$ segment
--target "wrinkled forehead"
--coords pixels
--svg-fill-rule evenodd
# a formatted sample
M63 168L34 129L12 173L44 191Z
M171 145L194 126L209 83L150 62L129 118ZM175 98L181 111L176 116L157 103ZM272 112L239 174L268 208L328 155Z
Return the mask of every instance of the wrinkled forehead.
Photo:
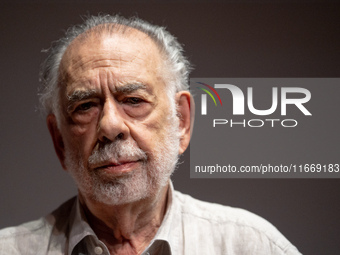
M159 72L162 66L163 59L159 49L155 42L146 34L136 29L120 25L113 28L107 27L108 24L95 27L80 35L75 39L74 39L66 50L62 58L59 69L59 82L64 83L77 71L82 71L87 68L95 68L96 64L94 63L97 61L99 65L106 65L130 63L137 65L146 66L150 71Z

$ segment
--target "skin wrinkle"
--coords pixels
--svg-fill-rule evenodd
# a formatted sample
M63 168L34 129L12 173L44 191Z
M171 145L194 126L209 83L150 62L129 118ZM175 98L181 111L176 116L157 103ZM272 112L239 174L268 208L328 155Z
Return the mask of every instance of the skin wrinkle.
M68 84L71 84L69 83L73 84L82 83L81 79L85 79L86 81L86 77L77 78L77 79L74 78L70 75L67 76L73 78L73 82L72 79L68 79ZM91 73L97 69L104 67L102 66L96 66L92 68L93 71ZM113 69L115 68L111 66L110 66L109 67ZM124 75L124 72L120 72L121 73ZM120 73L118 71L114 71L116 72ZM97 61L95 62L99 62L101 61ZM113 85L113 81L109 81L112 82ZM77 75L72 75L75 76ZM77 73L76 71L75 73ZM134 77L133 75L132 77Z
M107 67L116 67L120 72L125 73L121 71L121 62L126 62L130 63L134 60L128 61L123 61L120 59L108 59L110 60L109 62L106 58L105 60L105 54L103 54L103 59L99 59L95 61L91 61L91 59L90 59L86 62L80 60L75 64L69 66L68 70L64 70L62 66L61 69L61 76L63 77L67 77L66 80L64 78L63 81L65 84L70 83L74 83L78 81L73 79L75 78L74 77L77 72L75 71L80 68L80 71L84 70L87 66L88 65L92 65L96 63L102 63L103 61L107 64L97 65L92 69Z
M79 51L81 51L82 42L84 42L84 38L87 40L91 40L97 43L97 45L106 46L112 46L105 40L102 39L105 38L105 34L102 34L102 35L98 37L95 33L86 33L81 35L71 42L70 46L68 48L65 52L61 62L62 65L63 64L63 60L68 57L70 63L68 63L69 68L70 68L74 65L76 69L78 65L83 66L87 64L89 62L95 62L90 56L89 59L83 59L79 57ZM143 43L144 39L150 40L146 34L140 32L144 38L143 39L143 40L139 38L134 38L140 42L139 49L141 46L145 49L147 48L146 47ZM117 47L113 50L118 53L124 53L120 55L125 57L129 56L129 54L120 50L121 49ZM74 50L71 53L69 49L76 44L81 46L78 49ZM139 54L138 54L134 56L132 55L133 60L122 60L120 57L119 61L128 61L132 62ZM94 49L91 49L87 50L91 53L96 51L95 47ZM129 28L130 34L136 29L131 29ZM61 64L59 70L63 70L64 69ZM106 58L107 54L106 55L107 51L104 55L103 53L103 58ZM114 45L114 42L110 43ZM116 31L119 32L120 30Z

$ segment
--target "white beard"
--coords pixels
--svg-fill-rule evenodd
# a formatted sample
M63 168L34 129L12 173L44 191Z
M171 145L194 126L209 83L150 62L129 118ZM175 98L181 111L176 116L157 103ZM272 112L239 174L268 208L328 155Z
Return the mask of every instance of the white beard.
M109 205L119 205L138 201L147 197L156 196L164 186L168 183L170 176L175 169L178 161L179 141L180 141L178 117L172 115L168 120L168 126L165 131L165 137L157 143L153 151L145 152L139 148L136 142L132 140L119 140L105 145L100 149L95 149L92 153L88 160L88 166L104 162L110 159L119 159L119 157L134 157L140 160L140 167L125 175L109 179L98 171L85 168L82 157L76 151L66 148L65 163L68 170L75 181L80 192L84 196Z

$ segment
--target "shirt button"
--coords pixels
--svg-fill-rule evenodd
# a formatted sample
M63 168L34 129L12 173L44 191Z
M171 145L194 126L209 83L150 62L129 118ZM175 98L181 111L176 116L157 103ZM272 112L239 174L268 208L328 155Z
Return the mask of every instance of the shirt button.
M103 253L103 249L100 247L98 246L94 248L94 252L99 255Z

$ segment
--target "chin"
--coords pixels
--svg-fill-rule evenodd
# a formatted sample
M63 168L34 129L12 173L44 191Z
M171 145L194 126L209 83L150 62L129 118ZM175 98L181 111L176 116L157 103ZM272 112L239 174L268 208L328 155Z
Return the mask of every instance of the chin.
M155 197L156 198L164 186L168 184L172 171L160 171L153 168L152 165L148 167L145 165L138 169L130 173L116 177L110 178L106 175L92 172L91 176L89 171L84 171L84 167L82 166L80 171L69 171L75 181L81 194L90 200L108 205L120 205L132 203Z

